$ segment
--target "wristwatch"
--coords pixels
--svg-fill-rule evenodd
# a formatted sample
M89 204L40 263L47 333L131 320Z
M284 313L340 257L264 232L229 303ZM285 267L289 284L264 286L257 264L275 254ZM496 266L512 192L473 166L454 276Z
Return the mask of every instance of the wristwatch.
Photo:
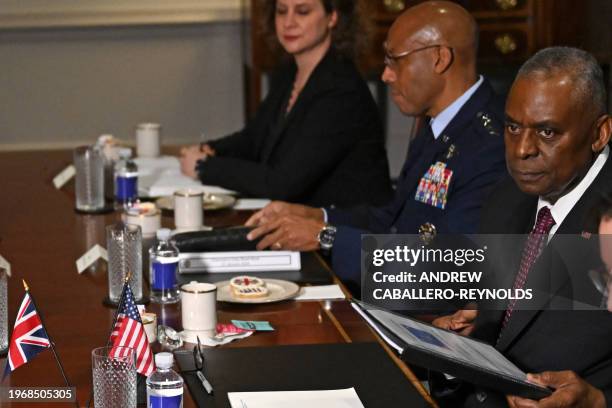
M317 239L320 245L321 249L325 250L329 250L333 247L334 241L336 236L337 228L331 225L327 224L320 230Z

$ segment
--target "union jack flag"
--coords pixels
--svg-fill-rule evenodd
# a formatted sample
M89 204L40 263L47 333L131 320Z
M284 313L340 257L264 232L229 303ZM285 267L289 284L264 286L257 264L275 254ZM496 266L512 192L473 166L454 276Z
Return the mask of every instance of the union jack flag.
M5 368L4 377L20 366L26 363L39 353L50 347L50 342L48 336L32 300L28 292L26 292L18 312L10 342L8 356L8 363Z
M123 290L122 301L117 313L116 323L111 334L111 344L115 347L110 353L119 358L124 357L129 353L126 349L115 349L120 346L129 347L135 350L137 372L148 377L154 370L153 356L139 313L135 304L133 293L129 285L125 282Z

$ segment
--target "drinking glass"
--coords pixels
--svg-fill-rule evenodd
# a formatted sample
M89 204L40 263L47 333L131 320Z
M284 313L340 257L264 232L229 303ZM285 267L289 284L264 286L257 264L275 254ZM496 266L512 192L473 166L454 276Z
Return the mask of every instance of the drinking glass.
M76 205L77 210L83 212L96 212L104 209L105 205L104 194L104 159L102 153L99 148L92 146L79 146L74 151L74 164L76 171L75 185Z
M93 382L94 404L94 408L136 408L137 404L137 384L136 355L134 349L128 347L118 346L119 347L110 346L97 348L92 351L92 370Z
M131 276L129 283L136 300L141 300L143 295L142 286L142 236L140 226L121 223L106 226L106 231L108 255L109 300L115 304L119 301L125 278L130 271Z

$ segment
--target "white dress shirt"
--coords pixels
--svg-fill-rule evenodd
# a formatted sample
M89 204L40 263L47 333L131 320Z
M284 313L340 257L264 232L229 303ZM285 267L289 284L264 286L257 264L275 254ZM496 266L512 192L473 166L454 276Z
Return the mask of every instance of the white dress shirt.
M592 183L599 173L608 159L610 150L607 145L600 153L582 180L568 193L562 196L553 204L542 197L539 197L537 208L538 211L545 206L549 207L553 218L556 224L551 228L548 237L549 242L566 217L588 188Z

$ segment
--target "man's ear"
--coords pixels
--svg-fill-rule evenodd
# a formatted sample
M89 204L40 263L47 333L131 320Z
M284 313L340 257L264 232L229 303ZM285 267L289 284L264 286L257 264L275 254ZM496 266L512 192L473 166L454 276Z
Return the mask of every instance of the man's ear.
M437 58L434 66L434 70L437 74L441 74L448 70L452 64L454 57L453 53L452 48L444 46L439 46L437 50Z
M337 26L338 20L338 13L335 9L334 11L332 11L329 17L328 27L330 30L335 28Z
M612 118L609 114L604 114L597 120L595 130L595 138L592 144L592 151L598 153L609 143L612 136Z

